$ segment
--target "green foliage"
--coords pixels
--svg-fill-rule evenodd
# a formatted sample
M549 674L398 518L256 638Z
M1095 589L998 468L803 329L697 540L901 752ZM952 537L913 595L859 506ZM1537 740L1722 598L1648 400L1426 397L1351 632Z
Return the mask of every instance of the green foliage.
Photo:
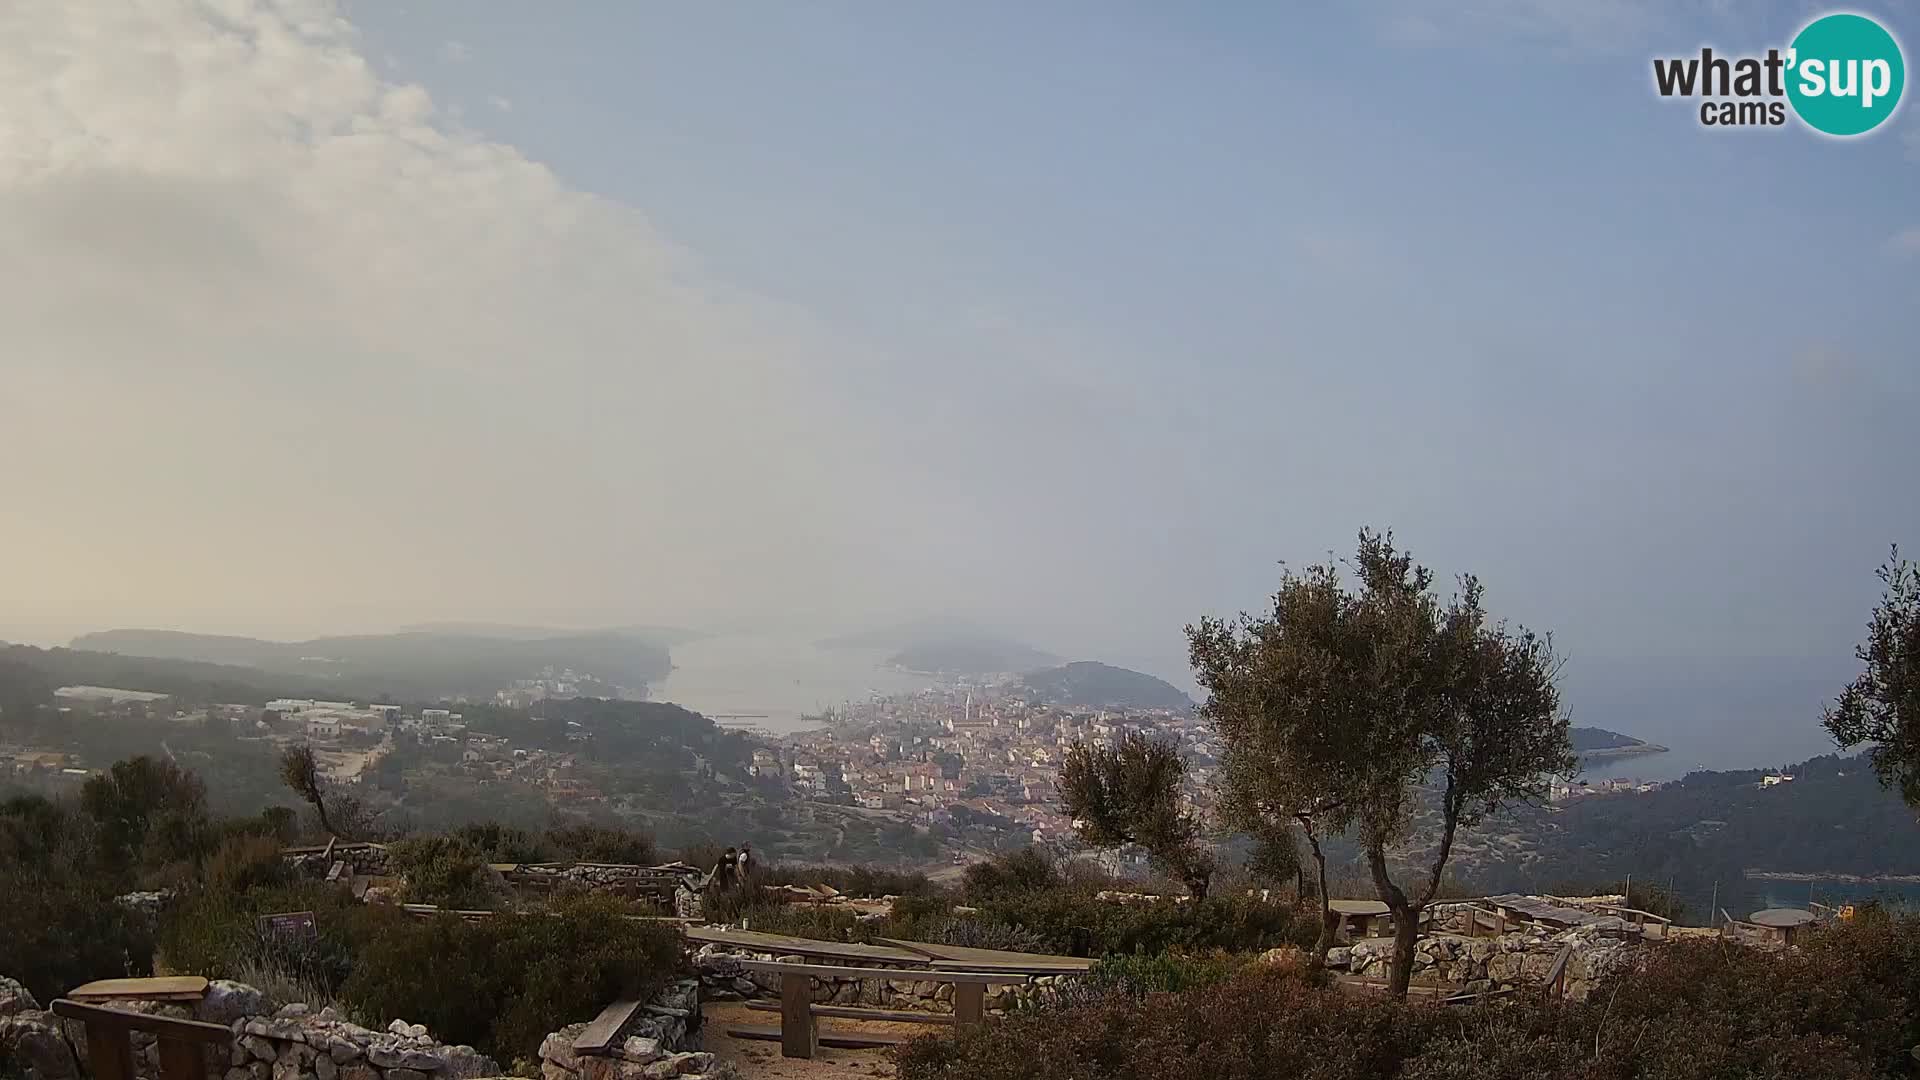
M41 1001L48 1001L82 983L96 979L149 973L152 950L151 933L139 916L114 902L116 875L104 873L95 865L98 854L97 826L88 816L74 812L69 806L30 796L0 802L0 972L21 980Z
M405 840L388 847L388 872L403 877L408 902L431 904L450 909L477 909L489 907L496 899L492 872L480 850L457 835L437 834Z
M1059 773L1059 788L1067 813L1075 820L1081 840L1098 847L1109 848L1132 844L1146 848L1158 866L1183 882L1197 899L1205 896L1215 869L1211 847L1203 840L1198 818L1183 805L1182 787L1188 768L1175 742L1152 739L1138 733L1128 733L1115 748L1081 744L1070 749Z
M1920 807L1920 567L1899 557L1897 546L1877 573L1885 588L1881 600L1870 617L1867 641L1856 647L1856 656L1867 669L1843 690L1835 704L1824 713L1823 725L1844 750L1868 743L1870 761L1882 785L1898 790L1908 803Z
M197 856L207 840L206 790L199 778L170 760L140 756L114 763L108 770L87 780L80 794L80 805L96 824L101 857L105 865L154 867Z
M964 891L969 903L979 904L1010 895L1058 887L1062 882L1062 876L1050 857L1039 849L1029 846L969 866L964 873Z
M1850 1080L1911 1074L1910 1048L1920 1036L1920 920L1877 918L1812 936L1797 953L1769 952L1715 941L1683 942L1643 952L1640 966L1619 972L1580 1003L1550 1002L1531 995L1471 1008L1438 1008L1320 988L1292 973L1254 966L1222 978L1224 961L1170 957L1101 962L1094 979L1123 989L1122 993L1090 994L1065 1008L1012 1016L991 1028L914 1041L900 1052L902 1080L1024 1080L1044 1061L1047 1076L1079 1080L1156 1080L1167 1075L1318 1080L1395 1077L1417 1080L1684 1080L1697 1077Z
M280 854L280 842L272 836L255 833L241 833L226 838L205 861L201 876L207 890L220 894L237 895L256 890L291 885L293 875L286 861Z
M1095 992L1119 993L1138 999L1151 993L1178 992L1208 987L1224 982L1244 966L1244 962L1224 952L1215 951L1198 954L1168 952L1151 955L1139 954L1114 954L1101 958L1091 969L1085 981L1089 989Z
M580 823L550 829L546 835L547 843L565 859L577 861L653 865L660 861L653 837L644 831L592 823Z
M1226 745L1223 804L1238 828L1294 822L1328 835L1355 828L1383 901L1402 915L1433 900L1457 832L1505 805L1544 799L1552 775L1571 775L1577 766L1555 683L1557 664L1548 638L1489 619L1478 579L1465 574L1454 597L1444 605L1433 590L1433 575L1384 534L1362 529L1351 565L1357 583L1350 590L1335 562L1284 572L1270 613L1231 624L1209 617L1187 630L1196 679L1209 695L1201 713L1213 721ZM1385 850L1410 835L1415 786L1432 775L1440 788L1440 839L1430 868L1406 888L1390 880ZM1397 942L1389 984L1404 996L1413 963L1413 938Z
M369 1018L402 1016L424 1024L444 1041L473 1044L503 1061L533 1055L546 1032L593 1014L609 1002L624 997L651 998L678 974L683 944L678 931L664 925L631 921L620 904L602 896L565 899L546 911L505 914L470 923L451 916L388 923L361 949L341 994L358 1016Z

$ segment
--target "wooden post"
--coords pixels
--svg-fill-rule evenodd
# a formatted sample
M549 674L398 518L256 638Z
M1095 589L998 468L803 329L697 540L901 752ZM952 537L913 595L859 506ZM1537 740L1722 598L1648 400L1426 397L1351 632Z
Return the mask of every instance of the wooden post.
M85 1027L89 1064L95 1080L136 1080L129 1033L138 1029L158 1037L162 1080L205 1080L204 1043L227 1045L232 1039L231 1030L221 1025L146 1015L82 1004L68 999L56 999L50 1010L63 1018L81 1021Z
M163 1080L200 1080L206 1076L205 1055L201 1043L163 1037L158 1040L160 1059L160 1069Z
M957 1027L970 1026L978 1026L984 1022L984 1000L985 984L981 982L960 981L955 983L954 1004L955 1023Z
M782 975L781 1032L783 1057L811 1059L816 1056L818 1041L816 1022L811 1010L812 1002L811 978L808 974L788 972Z

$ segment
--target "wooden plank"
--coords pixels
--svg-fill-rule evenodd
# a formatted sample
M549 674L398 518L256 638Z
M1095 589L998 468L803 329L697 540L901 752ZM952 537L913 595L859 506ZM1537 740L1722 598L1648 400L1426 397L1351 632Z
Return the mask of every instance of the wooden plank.
M954 1016L956 1026L977 1026L984 1022L984 984L977 982L956 984L954 999Z
M50 1010L59 1016L80 1021L87 1025L90 1032L94 1029L126 1031L139 1030L165 1038L220 1044L230 1043L233 1037L232 1030L223 1025L130 1012L81 1003L66 999L55 999Z
M954 946L901 939L875 938L878 942L926 955L931 961L931 967L1000 972L1028 971L1040 975L1086 972L1096 962L1092 959L1067 956Z
M97 1080L136 1080L129 1036L127 1030L89 1021L84 1026L90 1070Z
M196 1000L204 995L210 981L203 976L167 976L161 977L109 979L90 982L72 990L66 995L69 999L82 1001L111 998L149 999L189 997Z
M694 942L728 945L760 952L888 963L925 964L927 956L923 953L895 947L829 942L777 934L705 926L688 928L687 937Z
M819 1004L813 1004L810 1009L814 1016L939 1025L951 1025L955 1022L952 1014ZM750 1011L780 1012L781 1006L773 1002L747 1001L744 1006Z
M818 1037L820 1046L841 1049L884 1049L899 1046L912 1036L874 1033L857 1034L831 1031L821 1031ZM737 1025L726 1028L727 1035L737 1038L764 1041L783 1041L780 1028L746 1025Z
M782 1056L790 1058L811 1059L815 1057L819 1045L817 1024L812 1013L811 980L804 974L789 972L782 976L781 1014Z
M774 961L742 960L737 963L744 970L778 974L797 973L819 978L884 979L904 981L927 981L997 985L1024 985L1032 978L1026 974L920 969L884 969L789 963Z
M160 1038L158 1042L161 1080L206 1080L206 1069L204 1047L200 1042L166 1038Z
M576 1053L593 1055L606 1053L622 1030L643 1005L641 1001L634 999L623 999L609 1005L574 1039L573 1048Z

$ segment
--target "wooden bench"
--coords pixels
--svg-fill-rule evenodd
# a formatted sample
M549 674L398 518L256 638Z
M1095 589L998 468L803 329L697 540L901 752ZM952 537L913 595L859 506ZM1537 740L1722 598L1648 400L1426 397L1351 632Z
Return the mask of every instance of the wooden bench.
M64 998L53 1001L50 1009L55 1015L84 1023L90 1071L95 1080L135 1080L136 1075L129 1035L135 1030L157 1036L162 1080L206 1080L205 1046L230 1044L234 1036L230 1029L222 1025L129 1012L83 1004Z
M902 1041L898 1036L821 1033L816 1020L822 1016L895 1022L973 1026L985 1022L985 988L989 985L1026 985L1032 977L1028 974L910 969L862 968L770 961L740 961L742 970L781 975L781 1002L777 1005L748 1006L781 1013L779 1029L743 1026L729 1027L730 1036L781 1041L783 1057L812 1059L821 1045L858 1048L890 1046ZM818 1004L812 1001L812 981L816 978L938 982L954 985L954 1011L951 1015Z

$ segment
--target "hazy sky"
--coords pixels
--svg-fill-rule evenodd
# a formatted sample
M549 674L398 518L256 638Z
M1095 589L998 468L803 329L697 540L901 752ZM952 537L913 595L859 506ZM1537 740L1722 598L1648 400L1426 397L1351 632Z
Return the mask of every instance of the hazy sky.
M1185 621L1262 603L1281 559L1305 562L1385 524L1439 570L1477 569L1495 609L1555 632L1575 656L1843 653L1858 636L1889 541L1920 547L1920 114L1909 104L1881 134L1844 143L1792 128L1717 134L1651 91L1650 56L1783 45L1813 8L1559 0L1343 5L1047 3L627 3L13 0L0 9L0 425L7 463L0 537L0 634L32 638L115 624L301 636L436 618L709 624L751 615L811 629L929 610L973 614L1065 654L1176 661ZM1870 4L1919 58L1920 9Z

